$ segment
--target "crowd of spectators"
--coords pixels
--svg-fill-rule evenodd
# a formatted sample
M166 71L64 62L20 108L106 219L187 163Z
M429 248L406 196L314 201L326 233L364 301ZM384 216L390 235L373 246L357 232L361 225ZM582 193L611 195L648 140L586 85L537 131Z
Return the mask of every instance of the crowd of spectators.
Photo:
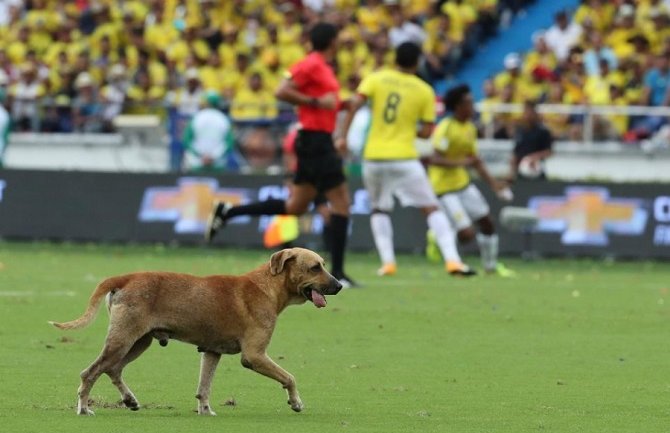
M345 100L354 92L361 78L371 71L393 64L393 48L408 39L422 45L425 54L420 73L429 82L443 80L453 74L463 59L473 54L480 44L532 0L6 0L0 2L0 101L10 116L12 132L114 132L114 119L121 114L145 114L161 116L172 138L172 168L180 168L183 131L194 114L203 106L205 95L215 91L221 96L221 109L233 120L234 146L250 168L265 168L279 158L281 138L295 117L292 108L279 105L273 94L286 69L309 51L309 27L319 20L333 22L340 28L340 47L334 66Z
M504 61L504 70L484 83L483 106L498 103L521 103L528 101L555 104L603 105L618 106L632 105L667 106L670 101L670 0L584 0L572 15L563 11L556 14L554 23L550 28L533 34L534 48L523 57L516 53L507 54ZM651 116L629 116L622 114L610 114L594 117L593 133L596 140L619 139L634 141L654 133L668 118ZM584 116L552 113L544 115L544 121L556 138L581 140L583 131ZM493 122L496 138L510 138L515 124L519 121L520 114L494 114L485 110L482 116L482 123Z
M392 63L392 48L407 39L421 43L427 53L422 73L427 80L436 80L452 74L462 58L473 53L482 38L495 32L502 9L520 8L526 0L243 0L7 0L0 3L0 84L16 130L67 132L74 131L109 131L113 128L112 119L120 113L153 114L164 115L171 106L187 117L196 111L206 90L218 90L234 121L271 120L281 115L272 93L286 68L304 55L308 49L306 31L313 22L323 18L341 26L341 48L335 67L346 94L366 72Z

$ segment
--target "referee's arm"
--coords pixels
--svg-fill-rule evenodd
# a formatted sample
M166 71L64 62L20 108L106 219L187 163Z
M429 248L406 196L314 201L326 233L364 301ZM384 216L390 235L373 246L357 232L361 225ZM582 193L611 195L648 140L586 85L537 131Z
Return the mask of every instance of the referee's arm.
M280 100L295 105L308 105L317 108L332 110L336 108L337 100L335 93L329 93L320 97L313 97L299 91L295 83L289 78L283 80L275 92L275 97Z

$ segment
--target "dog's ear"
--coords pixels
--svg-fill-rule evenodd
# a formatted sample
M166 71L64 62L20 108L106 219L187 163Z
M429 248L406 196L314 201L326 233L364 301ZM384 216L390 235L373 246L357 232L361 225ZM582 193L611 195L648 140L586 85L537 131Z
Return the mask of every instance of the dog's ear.
M276 275L280 273L284 270L285 264L289 260L296 257L296 254L293 249L285 249L275 253L271 256L270 263L270 269L271 275Z

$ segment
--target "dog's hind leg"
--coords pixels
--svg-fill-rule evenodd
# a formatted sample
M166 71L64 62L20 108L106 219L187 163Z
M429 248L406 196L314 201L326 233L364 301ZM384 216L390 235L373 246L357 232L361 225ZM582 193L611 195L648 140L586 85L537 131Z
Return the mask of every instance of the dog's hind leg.
M91 389L99 377L104 373L108 373L120 364L136 343L149 330L143 330L137 329L136 325L138 321L131 317L127 317L124 311L116 311L112 308L109 330L102 352L94 362L80 374L81 382L78 392L78 402L77 413L80 415L91 415L95 414L88 408L88 400Z
M241 362L243 366L275 380L282 384L283 388L287 390L288 398L288 403L294 411L299 412L303 410L304 406L300 398L297 388L294 376L289 373L273 361L265 352L266 345L254 345L250 347L248 346L243 348L242 353Z
M209 401L210 390L215 371L221 356L221 354L210 352L203 352L201 358L201 362L199 382L196 398L198 399L198 414L203 415L217 415L211 408Z
M148 334L137 340L130 350L118 365L106 372L121 394L121 397L124 405L134 411L138 410L140 406L135 396L122 379L122 371L128 364L138 358L142 353L148 349L152 342L152 336Z

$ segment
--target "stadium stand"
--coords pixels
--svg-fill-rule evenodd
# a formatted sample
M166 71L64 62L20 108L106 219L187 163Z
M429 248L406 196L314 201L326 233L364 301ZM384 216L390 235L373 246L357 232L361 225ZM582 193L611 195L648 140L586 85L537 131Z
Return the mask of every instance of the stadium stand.
M653 110L616 109L617 107L644 106L662 107L668 105L668 93L670 82L670 40L668 31L670 20L670 2L662 0L613 1L584 0L574 12L560 11L555 16L553 26L532 34L533 48L523 56L515 52L507 53L503 70L484 83L482 106L485 112L481 119L483 123L493 123L494 138L510 138L518 115L511 112L492 113L486 108L501 103L518 104L528 100L549 104L575 106L575 110L554 110L544 115L545 121L556 138L580 140L584 132L585 124L584 107L594 107L589 133L594 140L618 140L636 142L657 132L667 121L667 116L639 115Z
M278 106L272 93L286 68L304 55L308 48L306 31L316 20L325 19L341 26L341 50L337 57L337 74L343 85L343 97L366 72L392 64L392 48L404 40L412 40L422 44L427 55L421 72L425 79L435 82L450 77L464 58L473 55L482 41L494 35L501 20L509 22L509 18L530 0L303 0L266 1L262 0L129 0L123 1L101 0L9 0L0 3L0 82L13 122L13 131L70 132L110 132L114 130L114 118L121 114L154 115L173 125L169 130L178 136L182 126L198 108L205 90L215 89L224 96L223 108L243 127L237 138L244 154L244 137L250 136L249 129L265 128L261 134L271 139L294 120L291 108Z

